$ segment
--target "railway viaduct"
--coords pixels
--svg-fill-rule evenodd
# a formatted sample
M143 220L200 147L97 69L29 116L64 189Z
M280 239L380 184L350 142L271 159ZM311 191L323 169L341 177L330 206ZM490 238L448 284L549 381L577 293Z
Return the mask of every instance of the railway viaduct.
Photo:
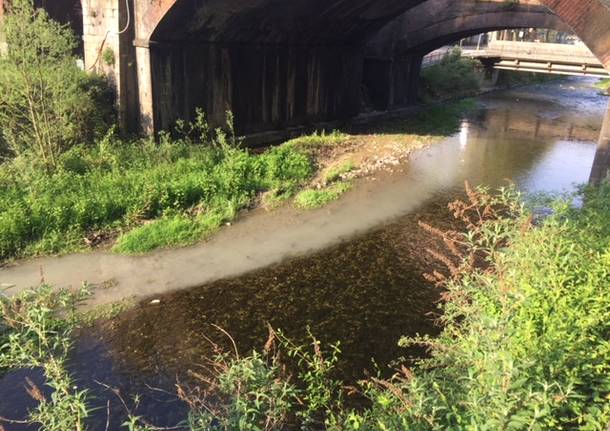
M497 29L533 27L569 30L578 35L606 67L610 69L610 0L35 0L59 21L68 22L82 35L85 67L108 75L116 89L121 121L124 128L139 126L145 134L168 127L178 118L191 119L196 107L202 107L213 124L223 123L226 109L234 111L240 135L351 117L360 112L363 92L367 92L378 109L407 105L413 97L423 55L440 46L466 36Z

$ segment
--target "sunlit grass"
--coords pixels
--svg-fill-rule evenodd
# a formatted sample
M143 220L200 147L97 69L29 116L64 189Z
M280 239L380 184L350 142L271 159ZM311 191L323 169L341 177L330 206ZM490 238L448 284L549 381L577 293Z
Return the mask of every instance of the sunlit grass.
M296 195L294 202L296 207L302 209L314 209L322 207L333 201L337 200L343 194L351 188L351 184L347 182L337 182L325 188L317 189L307 189Z

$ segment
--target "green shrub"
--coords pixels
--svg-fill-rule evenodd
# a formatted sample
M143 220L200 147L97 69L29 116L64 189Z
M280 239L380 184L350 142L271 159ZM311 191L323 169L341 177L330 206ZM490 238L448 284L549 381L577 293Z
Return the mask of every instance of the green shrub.
M6 40L7 52L0 56L0 122L2 126L2 142L13 155L30 157L32 162L39 164L49 171L57 168L59 155L77 143L90 142L97 135L104 132L111 118L111 106L105 81L98 77L88 75L78 68L73 52L76 45L76 39L69 29L51 20L44 10L34 8L31 0L13 0L3 19L2 30Z
M205 391L189 391L179 387L179 395L191 408L187 423L190 430L196 431L253 430L322 429L336 422L343 402L341 383L332 377L338 360L339 348L334 344L328 352L322 349L318 340L310 334L311 346L296 346L281 333L270 330L270 336L262 353L255 351L247 357L240 357L237 351L230 354L221 354L212 361L212 376L204 380ZM298 370L295 376L290 374L289 368Z
M461 50L455 49L439 63L423 69L420 78L420 87L419 96L425 101L457 97L470 96L477 93L480 86L478 69L480 64L475 60L461 57Z
M37 403L36 408L29 412L28 422L39 425L41 430L50 431L85 430L85 419L89 416L88 391L78 390L67 370L66 365L71 345L71 338L76 319L75 306L89 294L85 289L75 293L64 290L55 290L49 286L43 285L38 288L26 291L12 298L0 296L0 372L9 370L39 368L43 370L46 380L46 384L51 390L51 394L47 395L31 381L27 382L26 390Z
M610 421L610 271L610 187L606 186L599 190L588 190L585 195L586 206L581 209L571 208L567 202L556 202L554 214L536 227L531 226L529 213L522 209L512 213L515 217L501 217L486 221L463 235L442 235L454 248L464 244L480 258L485 258L486 264L473 269L469 261L443 283L446 289L443 320L444 330L438 339L419 337L403 340L403 344L423 344L430 349L431 358L425 359L413 370L405 370L389 382L368 384L367 392L374 406L358 418L376 429L477 429L604 430ZM478 199L485 194L477 194L473 206L454 207L459 215L477 208L487 208L488 201ZM494 202L513 206L514 196L509 192Z

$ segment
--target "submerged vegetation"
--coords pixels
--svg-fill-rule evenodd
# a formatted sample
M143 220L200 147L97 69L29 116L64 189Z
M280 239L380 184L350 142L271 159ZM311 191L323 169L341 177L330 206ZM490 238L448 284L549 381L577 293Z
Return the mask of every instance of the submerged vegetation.
M176 429L207 431L312 429L341 430L604 430L610 421L610 224L610 185L598 188L582 190L583 207L573 207L570 200L554 201L552 216L536 220L512 187L495 193L467 188L468 201L456 201L449 207L462 230L443 231L427 224L422 227L438 238L441 249L427 251L447 267L426 276L443 291L441 333L436 339L423 335L399 340L403 346L425 346L430 356L399 367L393 377L367 376L354 387L347 387L335 377L341 345L322 346L312 333L309 346L296 345L272 327L264 348L242 356L237 348L229 353L218 350L205 375L197 375L194 386L177 385L177 394L190 411ZM0 60L0 118L3 125L0 154L5 158L0 171L0 260L43 253L56 253L113 243L116 252L135 254L161 247L194 243L235 217L239 210L253 206L261 193L278 202L294 196L297 208L316 208L336 199L350 187L349 178L358 165L353 160L320 169L315 156L355 139L340 132L302 137L256 155L240 147L229 112L226 130L211 130L200 111L194 124L179 123L175 134L161 134L157 140L119 138L107 125L106 115L95 107L104 87L77 69L72 55L73 37L25 0L14 0L3 27L10 49ZM0 375L23 369L39 369L45 378L44 386L28 380L25 388L36 404L26 418L0 418L0 431L6 423L32 424L48 431L85 431L93 413L93 396L73 379L67 367L76 330L100 316L111 316L129 306L121 303L92 315L78 314L77 306L89 294L86 288L73 292L43 285L14 296L0 295ZM472 100L429 109L410 119L385 122L379 135L401 132L432 138L455 132L464 111L474 107ZM428 95L466 94L477 87L472 64L453 54L438 67L423 72ZM146 419L127 412L124 427L130 430L156 430ZM310 185L317 173L321 183Z
M485 188L467 189L468 200L455 202L449 207L463 230L443 231L427 225L422 226L439 240L439 249L428 251L447 266L446 273L434 272L427 277L443 289L442 332L436 339L423 336L400 340L401 345L425 345L430 356L408 366L400 366L394 376L388 379L372 376L361 381L356 388L347 388L333 376L340 353L339 344L325 348L310 334L311 346L298 346L273 329L264 348L243 357L236 349L230 353L219 351L209 364L209 375L195 376L199 384L178 386L177 393L191 411L178 428L188 430L325 429L329 430L564 429L602 430L610 421L610 327L610 297L606 294L610 281L610 204L610 185L583 191L584 207L574 208L567 199L553 202L554 213L545 219L535 220L512 187L491 195ZM29 390L41 405L31 413L30 420L43 425L43 429L82 430L87 418L87 392L74 389L64 366L73 326L80 324L71 311L83 293L70 294L44 286L16 297L2 299L0 365L5 371L26 367L42 367L55 396L39 388ZM131 429L149 429L145 417L130 417ZM354 392L368 401L363 404L348 401Z

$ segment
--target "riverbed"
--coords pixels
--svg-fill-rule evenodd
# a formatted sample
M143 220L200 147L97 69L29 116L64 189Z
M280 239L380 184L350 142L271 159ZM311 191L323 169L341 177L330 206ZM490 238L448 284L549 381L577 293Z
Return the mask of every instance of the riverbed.
M40 278L40 267L46 280L52 283L69 272L67 285L77 286L83 279L105 287L96 291L95 304L114 301L118 286L131 289L129 294L146 299L114 319L83 331L76 343L71 367L80 385L91 388L97 396L97 420L92 429L104 429L107 398L114 413L121 409L117 401L100 383L119 388L125 397L139 392L144 398L137 412L163 427L180 421L185 410L172 393L176 380L188 379L187 370L195 370L213 352L209 340L227 345L226 337L211 325L219 325L231 334L244 354L265 343L267 323L299 342L306 341L307 328L325 343L341 342L340 376L348 383L363 378L365 369L389 374L396 359L426 354L416 350L403 350L396 344L402 335L436 334L439 291L421 276L435 264L424 249L434 241L417 225L420 220L436 226L451 226L447 204L462 195L465 181L497 187L513 182L525 193L567 193L588 179L608 98L598 95L591 80L572 78L550 83L497 92L478 98L481 107L463 120L458 134L413 154L402 164L357 181L354 188L338 201L317 211L301 212L287 206L272 212L255 211L202 245L135 258L114 256L103 253L40 259L2 270L2 280L17 285L34 285ZM0 379L0 416L22 418L32 404L22 388L25 372L17 372ZM7 431L25 428L8 424ZM113 427L121 420L117 413Z

